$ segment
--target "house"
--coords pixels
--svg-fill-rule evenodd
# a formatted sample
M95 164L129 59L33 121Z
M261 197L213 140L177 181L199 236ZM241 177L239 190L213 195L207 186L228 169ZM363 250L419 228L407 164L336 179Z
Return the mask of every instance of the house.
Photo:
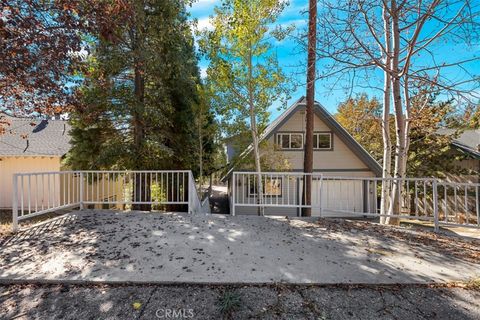
M465 174L455 176L453 175L449 175L449 179L455 181L466 181L474 183L480 183L480 129L466 129L458 137L454 138L451 144L452 150L451 149L452 155L460 159L455 161L455 166L465 171ZM439 132L445 134L452 134L456 130L450 129L444 129Z
M371 156L333 117L323 106L316 101L315 105L314 134L314 172L331 177L381 177L381 167ZM303 96L286 110L266 128L260 139L262 143L274 146L274 157L283 158L289 162L289 172L303 172L304 142L306 122L305 112L306 106L306 100ZM373 194L367 191L368 187L360 180L351 180L342 185L335 185L333 181L323 181L323 186L329 185L329 201L343 207L344 211L361 211L366 203L365 198L367 193ZM298 194L300 190L290 190L290 184L279 179L274 179L265 185L265 196L271 196L282 201L293 194ZM252 181L237 181L236 188L240 190L237 196L244 198L255 196L255 187ZM264 214L283 215L299 215L299 208L291 208L267 207ZM231 165L230 169L222 180L227 181L230 195L232 195L233 171L246 171L242 165ZM239 214L256 214L257 210L255 207L240 207L234 213ZM253 146L249 146L239 157L245 157L251 153ZM319 182L313 180L313 189L319 188ZM313 197L312 203L320 202L320 197ZM311 215L319 215L314 210ZM375 198L370 203L377 203Z
M43 172L60 171L62 157L67 153L70 148L70 138L69 134L70 127L67 121L61 120L37 119L13 117L5 114L1 114L2 121L6 120L9 124L6 128L6 132L0 135L0 209L8 209L12 207L12 179L13 173L28 172ZM42 186L38 185L33 187L37 193L41 193Z

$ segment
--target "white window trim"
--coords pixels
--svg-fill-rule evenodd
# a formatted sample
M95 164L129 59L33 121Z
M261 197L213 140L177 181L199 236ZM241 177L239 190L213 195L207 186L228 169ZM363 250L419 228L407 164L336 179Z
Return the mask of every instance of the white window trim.
M314 146L314 150L331 150L333 149L332 142L332 133L330 132L317 132L313 134L316 136L317 136L317 146ZM329 137L329 147L325 148L326 147L318 147L319 141L320 140L319 137L321 135L328 135Z
M304 135L303 133L295 132L278 132L276 138L277 139L276 141L279 146L281 150L303 150L304 146ZM292 148L291 146L292 142L292 138L290 137L293 135L300 135L301 137L301 143L299 148ZM288 148L284 148L283 145L283 137L280 142L278 144L279 136L289 136L289 146Z

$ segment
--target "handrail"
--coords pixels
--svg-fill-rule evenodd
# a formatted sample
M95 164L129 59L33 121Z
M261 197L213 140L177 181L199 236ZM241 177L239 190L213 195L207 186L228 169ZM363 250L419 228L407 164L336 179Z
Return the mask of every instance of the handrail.
M12 214L14 231L18 230L18 222L30 218L58 210L77 207L81 209L88 205L96 205L100 204L121 206L126 205L187 205L190 213L209 213L199 198L192 172L188 170L94 170L71 171L57 171L22 173L13 174Z
M397 219L427 220L433 222L436 232L441 225L480 228L480 183L442 181L435 178L418 178L414 177L396 178L332 176L325 175L319 172L310 173L296 172L266 172L242 171L232 173L231 210L232 215L239 213L250 214L267 209L270 214L280 214L299 215L302 208L310 208L315 215L320 216L327 214L331 216L339 216L335 213L342 213L342 216L377 217L387 217ZM307 202L307 195L303 192L305 177L311 177L315 182L311 189L310 198L316 201ZM387 186L389 190L387 204L384 208L380 205L381 197L381 188ZM256 186L259 182L259 174L264 191L260 199L256 191Z

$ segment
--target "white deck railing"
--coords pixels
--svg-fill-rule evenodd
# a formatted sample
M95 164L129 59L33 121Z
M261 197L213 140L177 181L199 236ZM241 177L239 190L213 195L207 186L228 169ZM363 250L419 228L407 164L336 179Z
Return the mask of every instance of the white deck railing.
M260 174L253 172L233 172L233 178L231 208L232 215L236 214L236 207L240 206L245 207L259 207L272 208L276 207L291 208L305 208L320 209L320 205L317 205L318 202L314 201L311 204L307 205L305 200L306 196L302 191L304 176L310 177L313 185L322 184L322 174L314 173L310 174L294 172L262 172L260 175L263 187L263 197L260 199L256 191ZM312 188L312 197L320 197L321 188Z
M210 213L208 201L201 203L196 187L192 172L185 170L177 171L71 171L28 173L18 173L13 175L13 200L12 204L13 228L16 232L18 228L18 222L27 219L50 212L77 207L81 209L88 205L115 206L123 208L129 205L131 209L143 205L158 207L172 205L182 205L186 207L189 213Z
M258 179L258 173L252 172L234 172L231 193L231 214L242 213L255 213L254 208L262 207L269 208L271 213L279 215L300 213L300 209L307 207L312 209L312 216L358 216L379 217L383 216L404 219L432 221L437 231L439 226L458 226L480 228L480 183L469 183L447 182L431 178L407 178L403 179L391 178L387 179L363 177L332 177L317 173L309 174L290 172L270 172L260 173L265 191L261 200L255 192ZM397 193L395 211L380 213L380 201L382 184L387 185L391 188L395 187ZM312 177L312 186L311 203L307 205L303 191L304 177Z

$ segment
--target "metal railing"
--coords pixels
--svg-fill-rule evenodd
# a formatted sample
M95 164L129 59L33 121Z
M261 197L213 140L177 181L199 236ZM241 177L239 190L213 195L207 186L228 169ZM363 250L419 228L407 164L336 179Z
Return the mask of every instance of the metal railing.
M192 172L187 170L165 171L115 171L70 171L27 173L18 173L13 175L13 196L12 207L13 227L14 231L18 230L18 222L27 219L47 213L77 207L82 209L86 206L98 206L109 208L113 206L122 209L142 210L146 208L159 209L168 206L184 206L189 213L209 213L209 205L200 201Z
M314 173L310 174L294 172L263 172L259 174L254 172L234 172L233 177L231 207L230 211L232 215L236 215L236 207L241 206L241 207L290 208L296 209L309 208L321 210L319 203L315 200L320 198L322 187L312 187L312 201L308 206L306 203L306 194L302 192L303 188L304 178L309 177L313 186L322 185L322 174ZM262 182L263 188L263 193L261 199L256 191L259 178Z
M301 208L308 207L312 209L312 215L319 216L353 217L357 216L372 217L386 217L413 220L433 221L436 230L441 226L456 226L480 228L480 183L471 183L449 182L431 178L390 178L386 179L370 177L333 177L315 173L310 175L292 172L275 172L261 173L261 177L264 188L272 190L265 192L261 200L254 192L258 174L254 172L234 172L231 194L231 210L232 214L244 213L249 214L255 213L252 207L256 208L260 207L269 208L271 213L279 215L300 213ZM382 184L395 192L395 197L389 197L389 202L384 212L380 212ZM304 177L312 177L311 204L306 206L305 195L303 191Z

